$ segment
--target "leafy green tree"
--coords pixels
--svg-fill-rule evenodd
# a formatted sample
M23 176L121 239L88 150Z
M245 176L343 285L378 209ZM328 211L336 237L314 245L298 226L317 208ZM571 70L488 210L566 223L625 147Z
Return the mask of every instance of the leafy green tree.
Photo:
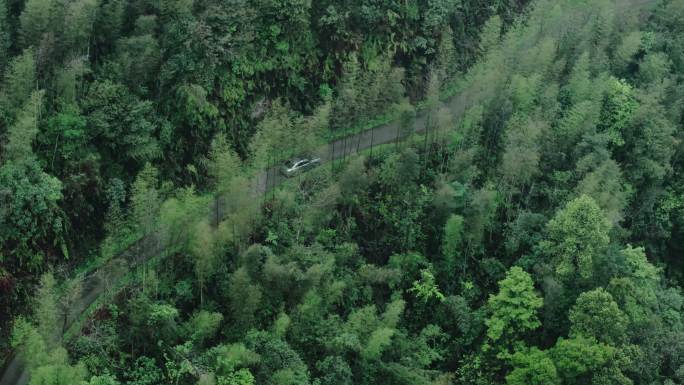
M77 0L71 2L65 7L64 14L64 23L63 40L62 44L66 45L69 51L78 54L87 54L89 51L91 38L98 9L100 5L100 0Z
M285 341L268 333L262 331L260 332L252 332L247 335L245 343L246 347L259 355L260 359L258 367L254 372L256 383L261 383L279 385L283 384L302 385L309 384L309 375L306 364L302 360L298 353Z
M25 4L20 17L21 25L21 35L24 48L31 46L37 47L41 45L45 34L52 32L60 26L59 20L61 3L60 5L56 0L28 0Z
M593 199L585 195L568 202L566 206L557 212L547 225L548 238L541 243L541 247L552 259L557 274L564 279L569 279L573 277L578 277L585 280L590 279L594 273L594 264L600 260L608 245L610 240L608 235L611 225L606 219L602 211Z
M492 230L495 220L496 211L500 203L499 194L489 186L486 186L472 193L472 197L467 210L464 215L465 219L466 237L468 244L469 259L474 254L481 251L483 247L483 242L488 232Z
M658 292L657 288L660 282L659 269L648 261L644 249L640 247L636 248L629 245L619 253L624 257L622 277L616 277L612 279L606 289L629 318L630 329L642 330L650 324L659 305Z
M175 195L165 200L160 207L159 218L159 225L163 235L164 244L170 247L176 247L186 252L192 252L192 248L199 242L195 239L196 231L188 231L188 223L199 227L199 222L204 219L208 211L207 200L198 195L193 186L176 191Z
M154 359L144 356L142 356L137 358L133 364L125 371L125 377L128 381L126 383L138 385L150 385L157 384L162 381L163 377L161 370L157 367Z
M217 385L256 385L254 377L248 369L242 368L226 376L217 376Z
M228 199L227 194L236 192L231 190L235 185L236 179L242 175L241 162L237 155L230 146L224 134L218 134L211 143L211 147L209 155L208 171L216 190L214 219L217 225L224 215L224 200Z
M18 350L19 354L31 359L27 361L29 369L33 369L49 361L50 357L49 351L45 341L40 334L35 326L22 317L18 317L15 321L12 329L11 344L13 348Z
M207 221L201 221L195 224L194 234L191 238L189 247L194 261L194 270L198 283L200 294L200 303L204 305L204 292L206 288L206 283L216 271L217 259L217 254L220 250L217 250L216 236L213 230Z
M35 315L37 323L37 329L44 341L50 349L55 348L60 340L60 315L58 305L58 295L56 285L56 281L52 273L45 273L41 278L39 287L36 294L36 308Z
M414 293L415 296L420 299L427 303L430 299L434 298L441 302L446 298L440 291L435 281L435 278L432 272L428 269L421 270L421 279L415 281L409 291L410 292Z
M193 315L184 326L190 336L190 338L195 344L202 345L213 338L218 331L221 323L223 319L223 315L220 313L201 310Z
M45 385L54 384L79 384L85 379L86 371L83 364L69 365L67 352L60 344L61 329L59 327L59 315L57 304L56 282L51 273L46 273L41 278L40 286L36 293L36 317L37 325L33 325L21 317L16 320L12 332L12 345L24 359L30 376L29 384Z
M458 54L454 44L454 33L450 26L442 31L439 41L440 41L439 46L437 49L437 57L435 61L435 66L441 75L442 81L443 79L442 90L446 86L450 85L449 83L454 81L458 70L459 70L458 63Z
M353 385L353 378L351 369L348 363L341 356L329 356L316 363L316 369L321 373L321 377L319 377L321 385Z
M158 73L161 61L161 53L159 43L155 37L155 33L158 27L157 18L153 15L144 15L139 17L135 22L135 29L132 36L120 39L117 43L117 59L121 73L121 79L132 89L144 94L149 89L154 89L154 74Z
M247 348L244 343L237 343L228 345L220 345L210 348L206 353L207 358L214 369L217 376L228 376L234 374L236 370L244 369L246 367L253 367L260 363L261 356L253 351Z
M441 362L446 358L446 348L448 341L448 334L443 331L439 326L431 324L423 328L417 337L414 355L417 367L423 368L427 368L434 364Z
M639 80L644 84L656 84L664 79L668 74L672 65L672 62L666 54L661 52L648 52L639 66Z
M500 16L496 15L487 20L487 21L483 27L483 31L480 38L480 46L481 50L486 52L496 47L500 40L502 25L502 20Z
M622 149L622 154L625 158L623 170L627 179L634 187L651 191L649 188L658 186L671 169L671 160L675 150L675 126L665 115L665 111L655 95L648 93L637 97L638 107L633 116L631 122L623 131L625 143ZM635 200L639 203L640 199L638 195ZM645 207L643 212L650 212Z
M107 212L105 218L105 229L110 240L121 234L126 232L126 225L124 215L124 206L126 199L126 190L123 181L117 178L114 178L110 180L106 190L106 194L108 205ZM108 243L106 239L104 243Z
M621 71L627 72L627 66L633 61L634 57L639 51L643 49L643 33L640 31L633 31L623 35L621 41L616 47L613 59L613 64L617 71L623 72Z
M594 290L582 293L577 299L577 301L569 313L569 318L572 324L570 335L581 335L593 338L600 342L606 343L615 346L624 341L628 321L626 316L619 308L610 294L603 289L599 288Z
M453 274L455 269L459 268L458 261L460 260L461 277L464 277L466 269L466 259L463 257L465 253L463 242L464 240L464 218L461 216L456 214L452 214L447 221L444 227L442 250L445 259L444 272L449 276Z
M612 225L617 225L624 217L624 212L633 191L630 185L625 182L622 172L618 163L611 159L606 160L597 164L596 160L588 156L578 161L578 171L582 172L585 167L591 167L591 171L585 173L583 178L579 182L576 187L577 195L586 195L594 199ZM586 164L591 162L590 166Z
M124 85L105 80L92 83L82 103L83 113L86 117L89 129L90 142L95 143L102 158L103 164L110 164L114 165L113 169L105 174L120 177L124 170L139 170L146 162L157 158L160 153L160 149L155 133L158 127L151 101L141 100L130 93Z
M88 143L88 136L86 126L86 120L74 105L70 105L61 112L49 118L38 140L40 147L46 147L50 149L42 153L43 157L49 159L49 170L65 179L81 171L84 165L97 167L97 158Z
M4 156L6 160L11 160L17 162L21 162L33 156L33 151L32 146L38 132L38 121L43 104L42 101L44 93L41 91L37 91L32 94L30 98L19 112L14 123L9 127L7 138L7 143L4 147Z
M608 136L610 143L616 146L624 145L623 132L633 115L637 107L637 103L633 93L632 87L624 81L612 78L608 82L606 93L604 97L600 118L600 122L597 128Z
M258 168L266 168L272 166L277 158L284 158L288 155L284 153L292 148L287 145L292 144L292 138L289 133L293 130L293 124L291 116L291 111L287 110L279 101L273 105L268 113L260 123L250 145L253 161Z
M4 75L2 91L0 89L0 107L5 123L9 124L13 121L15 113L29 100L31 95L36 89L36 66L33 54L31 50L25 50L22 54L12 59L8 64Z
M516 114L508 123L506 137L505 149L503 154L500 168L504 181L511 186L519 188L530 183L535 175L539 172L540 152L539 139L543 130L543 124L526 118Z
M133 221L133 225L144 234L149 234L157 227L158 213L161 203L158 188L158 172L151 164L147 163L140 173L137 176L131 188L131 217Z
M513 369L506 377L506 385L559 385L560 383L556 368L547 351L542 351L535 347L522 351L516 351L511 357L511 361Z
M569 78L564 90L571 104L576 105L589 99L593 98L594 89L592 86L592 81L590 71L590 58L588 52L582 52L574 64Z
M35 369L32 373L29 385L62 385L77 384L82 382L86 374L86 370L82 364L73 366L63 363L62 364L41 366Z
M101 375L98 375L92 376L88 382L87 381L87 385L119 385L120 383L116 378L109 374L105 374Z
M560 338L551 350L551 356L556 367L560 378L566 383L580 383L583 381L589 381L595 372L611 360L615 353L615 348L598 342L592 338L577 336L570 339Z
M231 275L230 282L229 302L232 313L233 324L231 326L237 335L241 335L251 328L255 326L256 314L260 307L263 295L260 287L252 282L245 268L240 268Z
M32 160L17 164L6 162L0 168L0 200L3 209L0 213L0 241L4 266L9 267L11 272L20 276L27 272L38 272L44 269L48 260L61 255L68 256L64 241L65 230L64 215L59 205L62 195L62 185L59 180L43 172L38 164Z
M152 303L146 308L147 312L144 316L148 332L153 341L163 341L173 341L177 338L179 310L172 305L162 302Z
M240 173L241 169L240 159L230 146L225 135L219 133L212 141L209 155L208 172L212 179L218 194L224 193L229 185L230 181Z
M371 332L360 352L363 359L371 361L378 360L385 349L391 344L391 340L396 332L396 325L403 311L404 307L403 301L396 301L389 304L383 316L383 318L379 327Z
M515 265L507 273L505 278L499 282L499 292L495 295L490 295L487 304L487 308L490 314L485 321L487 328L487 341L485 346L494 347L498 350L506 350L508 345L524 337L526 333L539 327L541 324L537 316L537 311L542 307L543 299L535 292L532 279L529 274Z

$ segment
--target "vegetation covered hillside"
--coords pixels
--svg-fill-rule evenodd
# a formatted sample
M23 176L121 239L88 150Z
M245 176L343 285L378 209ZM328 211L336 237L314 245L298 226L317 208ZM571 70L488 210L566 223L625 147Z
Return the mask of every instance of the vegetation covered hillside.
M684 272L680 256L684 227L684 183L681 163L684 97L684 2L676 0L538 0L529 4L434 1L280 4L259 2L128 4L123 15L132 31L154 30L159 42L159 73L139 74L143 50L125 62L126 43L87 52L95 67L81 74L70 105L83 117L83 136L99 126L121 125L111 140L122 140L141 120L153 125L153 142L133 132L133 147L153 157L109 159L127 153L114 147L96 156L102 169L111 172L101 221L91 225L103 232L103 258L129 245L131 272L120 274L84 315L69 314L83 290L78 279L61 279L57 261L73 248L55 235L56 223L71 223L60 176L52 174L40 148L66 112L38 113L50 92L32 90L47 75L51 88L60 83L61 71L49 76L40 69L47 48L28 49L8 63L5 89L30 89L18 103L6 90L2 106L15 106L3 146L2 178L44 193L44 222L11 221L10 210L0 211L9 231L3 244L4 288L23 288L33 311L12 322L11 344L25 361L31 384L406 385L684 385ZM324 144L341 135L386 121L373 131L396 130L396 142L362 147L360 134L342 142L359 155L325 156L322 166L260 191L255 181L272 178L272 165L301 152L335 151ZM294 72L258 72L253 66L297 46L303 51L280 63L291 69L311 59L316 64ZM132 117L137 108L115 108L110 99L92 100L119 93L148 107L149 120ZM217 37L209 21L216 19L226 38L176 43L192 35L167 25L192 25L191 31ZM205 47L226 47L212 58L232 62L230 73L197 59ZM309 34L295 30L298 24L273 12L303 11ZM244 76L233 86L228 103L223 81L234 74ZM59 131L55 159L67 147L67 131ZM251 23L243 28L227 28L226 16ZM283 32L294 39L255 48ZM20 22L10 36L29 36ZM178 49L193 53L180 59L171 53ZM88 158L82 153L66 158L78 162ZM263 25L280 19L283 28ZM31 277L40 283L32 294Z
M481 52L478 33L491 15L499 15L491 33L496 33L522 9L523 1L435 1L173 0L0 0L0 307L0 335L8 336L8 322L22 311L41 274L53 268L58 276L69 276L73 267L91 262L99 253L98 244L115 230L121 230L121 219L133 215L134 180L148 162L155 167L165 184L163 196L170 196L175 188L193 185L202 192L212 188L208 161L212 138L219 135L241 159L268 158L265 145L276 138L253 137L266 112L281 109L290 114L311 114L327 100L335 99L334 122L327 131L308 136L310 141L356 128L390 111L389 105L408 94L414 100L422 99L430 65L448 60L449 76L468 67Z

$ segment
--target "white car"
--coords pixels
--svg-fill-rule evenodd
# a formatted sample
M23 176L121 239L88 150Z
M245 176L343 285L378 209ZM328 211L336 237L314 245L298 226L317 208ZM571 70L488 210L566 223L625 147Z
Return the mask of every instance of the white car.
M306 171L320 165L320 158L297 158L285 162L281 169L282 174L287 177L291 177L297 175L298 173Z

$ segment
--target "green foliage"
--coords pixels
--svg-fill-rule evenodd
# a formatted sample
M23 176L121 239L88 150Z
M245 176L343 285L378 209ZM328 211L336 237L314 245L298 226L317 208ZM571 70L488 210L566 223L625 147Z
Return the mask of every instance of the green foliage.
M185 327L189 334L191 340L196 344L202 345L204 342L213 338L217 332L223 319L223 315L220 313L210 312L202 310L195 314L185 325Z
M90 85L82 103L83 110L90 128L89 133L91 142L95 143L105 162L111 162L122 170L113 169L114 175L123 174L125 170L136 170L159 155L159 146L154 134L157 129L157 124L152 103L138 98L129 92L125 86L111 81L107 80L96 82Z
M457 266L456 262L461 256L463 269L465 271L465 258L462 258L464 251L462 248L463 243L464 219L461 215L452 214L447 221L444 228L442 251L445 258L445 271L452 272Z
M256 312L259 308L263 295L260 288L252 283L246 269L242 268L232 274L230 281L229 303L231 307L234 322L232 326L238 334L242 334L254 326Z
M507 129L506 143L501 165L501 174L506 182L514 186L522 186L528 184L539 171L540 154L540 150L538 142L544 128L540 122L526 120L520 115L516 115L509 122Z
M382 352L391 342L391 339L394 334L394 330L387 328L380 328L373 331L370 336L365 347L361 351L361 355L364 359L369 360L375 360L379 359Z
M611 225L605 218L603 213L594 200L584 195L571 201L550 220L547 226L548 238L542 244L542 248L552 258L556 272L561 278L566 279L573 277L579 277L583 279L589 279L594 273L594 264L601 258L607 247L610 240L608 235Z
M253 366L260 362L260 356L256 353L246 348L244 344L240 343L228 345L221 345L213 347L206 353L209 358L211 366L214 368L215 372L218 376L229 376L233 375L242 368L248 366Z
M610 361L615 353L615 348L609 346L598 342L595 339L578 336L571 339L559 339L556 344L551 350L551 357L552 357L560 377L564 383L577 383L581 382L583 378L589 377L605 364Z
M81 383L85 378L86 370L82 362L72 366L68 360L67 351L59 344L61 331L58 327L59 315L57 310L56 303L57 296L54 278L51 273L45 273L41 279L41 284L36 296L37 305L36 310L37 325L32 324L22 318L17 318L12 331L12 345L24 359L31 372L29 384L43 385L56 384L64 385Z
M32 145L38 132L38 120L42 107L43 91L33 92L22 108L17 114L16 119L9 129L7 136L7 143L4 148L6 160L18 162L24 161L32 157L33 152Z
M76 366L62 365L48 365L42 366L33 371L29 384L30 385L68 385L80 383L85 378L85 369L82 365Z
M255 380L249 369L244 368L239 370L226 376L217 376L217 385L255 385Z
M210 279L215 271L217 263L216 254L217 256L217 247L214 233L209 224L205 221L200 221L195 226L195 234L192 235L189 250L194 260L194 270L199 284L201 300L203 303L203 293L206 281Z
M528 273L516 266L507 271L506 278L499 282L499 292L495 295L491 295L487 303L490 315L485 322L487 329L487 336L491 343L505 348L506 344L510 343L522 337L528 332L541 326L537 314L538 309L542 307L543 299L535 292L532 279Z
M352 371L348 364L342 357L336 356L329 356L316 363L316 369L323 374L320 378L321 385L353 385Z
M14 58L8 62L6 71L4 73L2 92L0 90L0 103L1 111L3 115L4 123L8 124L12 122L17 111L29 100L31 95L36 89L35 85L36 81L36 66L33 52L30 50L25 50L22 54Z
M62 198L62 185L59 180L43 172L34 160L20 163L7 162L0 166L0 205L4 208L0 212L0 251L0 258L14 275L24 271L37 272L45 268L48 259L63 255L64 216L58 204Z
M572 324L570 335L580 335L593 338L600 342L606 343L612 345L618 345L623 341L627 325L627 318L624 313L620 310L610 294L601 288L595 290L583 293L577 298L577 302L569 312L569 318Z
M634 96L631 86L622 80L610 78L608 88L604 97L598 130L605 132L612 144L616 146L620 146L624 145L623 132L626 126L629 122L638 106Z
M160 200L159 193L157 189L158 182L157 177L157 170L148 163L147 163L143 169L136 178L131 190L131 214L133 225L141 230L143 234L149 233L156 225L157 216L160 204Z
M7 0L2 0L0 3L0 73L4 73L5 66L7 63L9 56L9 50L11 42L8 14L8 7Z
M528 350L515 352L511 357L511 361L514 369L506 377L506 385L559 385L560 381L554 363L547 352L533 347Z
M643 33L640 31L633 31L623 36L614 53L614 66L619 70L625 71L637 52L643 48Z
M116 380L116 378L108 374L102 374L104 375L96 376L92 376L88 382L86 383L89 385L117 385L121 384Z
M12 339L35 383L148 384L341 384L482 385L673 384L681 382L684 331L681 251L684 205L678 131L681 125L684 11L679 1L666 1L653 8L640 2L551 0L527 1L261 0L254 1L0 0L0 67L4 71L0 96L0 298L2 330L14 314L32 310L34 324L18 317ZM117 257L84 279L83 292L46 275L36 290L39 273L52 270L57 278L90 258L105 234L104 257ZM321 156L324 166L285 181L277 175L281 161L300 155ZM379 123L390 122L335 143L335 154L324 142ZM76 318L69 334L61 347L61 330ZM80 309L98 297L86 313Z
M408 290L411 292L419 299L427 303L430 299L434 298L439 301L443 301L445 297L440 291L435 281L435 278L432 272L428 269L422 269L421 272L421 276L420 280L414 281L412 287Z
M56 21L52 18L57 15L52 14L58 6L57 2L53 0L32 0L26 2L24 10L21 15L21 35L24 47L33 46L39 46L44 34L48 32L57 25L52 24Z
M624 212L632 193L631 186L625 182L622 172L618 163L610 159L597 164L591 164L592 170L585 174L581 181L577 185L576 190L579 195L586 195L592 198L599 206L605 214L606 218L615 226L624 218ZM578 162L578 168L584 168L586 163L595 162L591 154Z
M162 372L156 367L154 359L144 356L143 356L136 359L134 365L126 371L125 375L128 384L143 385L151 385L159 383L162 379Z

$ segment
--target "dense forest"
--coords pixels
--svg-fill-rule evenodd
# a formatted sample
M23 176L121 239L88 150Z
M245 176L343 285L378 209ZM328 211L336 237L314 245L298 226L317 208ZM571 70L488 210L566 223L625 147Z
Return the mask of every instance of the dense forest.
M20 358L31 384L374 385L684 385L684 264L680 258L684 236L684 3L680 0L403 0L0 0L0 269L0 344L7 367ZM317 154L325 161L317 168L288 179L276 177L281 162L302 154ZM368 134L396 133L394 139L362 144Z

